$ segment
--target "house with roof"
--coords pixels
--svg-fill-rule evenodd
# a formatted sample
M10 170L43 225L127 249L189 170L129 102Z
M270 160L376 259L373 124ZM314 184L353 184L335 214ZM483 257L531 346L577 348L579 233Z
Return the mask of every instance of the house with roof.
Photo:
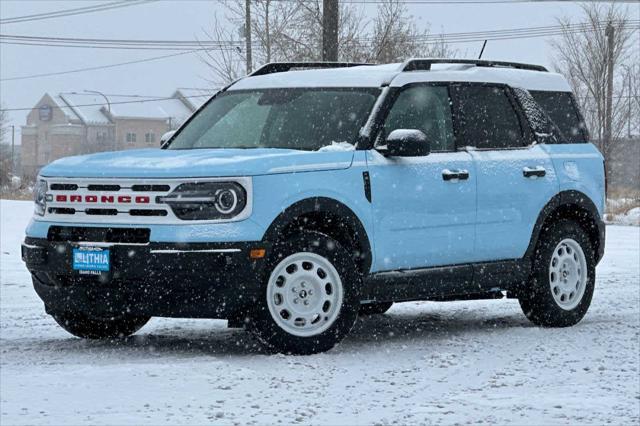
M65 92L54 95L44 94L27 116L26 125L22 126L21 139L22 176L27 179L33 179L41 167L59 158L105 151L158 147L161 135L177 127L184 121L211 96L211 92L195 89L178 89L170 96L160 98L156 97L105 95L98 92Z

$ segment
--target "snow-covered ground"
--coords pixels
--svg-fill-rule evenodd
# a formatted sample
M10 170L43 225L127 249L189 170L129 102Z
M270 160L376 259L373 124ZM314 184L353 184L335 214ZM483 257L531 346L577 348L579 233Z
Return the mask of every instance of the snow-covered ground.
M468 423L517 424L638 424L640 420L640 233L637 227L609 226L606 256L598 268L597 288L591 309L580 325L565 329L541 329L528 323L515 300L442 303L408 303L396 305L387 315L362 319L344 343L328 353L305 357L274 355L264 352L250 336L242 331L225 329L225 321L154 319L135 336L120 342L86 342L64 333L45 312L30 284L29 276L20 259L20 242L32 209L30 202L2 201L0 205L1 223L0 340L0 424L346 424Z

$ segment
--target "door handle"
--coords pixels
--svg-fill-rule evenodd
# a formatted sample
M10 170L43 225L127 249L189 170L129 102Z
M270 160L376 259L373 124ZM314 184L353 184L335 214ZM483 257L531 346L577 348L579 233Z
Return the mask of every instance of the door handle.
M444 169L442 172L442 177L444 181L461 180L467 180L469 177L469 172L466 170L454 170Z
M528 167L524 167L523 170L523 176L527 178L545 177L546 173L546 169L543 167L539 166L534 168Z

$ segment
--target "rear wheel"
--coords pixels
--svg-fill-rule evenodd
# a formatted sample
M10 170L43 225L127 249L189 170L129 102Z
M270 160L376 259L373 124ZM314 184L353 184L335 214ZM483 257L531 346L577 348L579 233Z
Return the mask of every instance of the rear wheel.
M268 263L268 274L262 300L257 309L251 329L259 339L279 352L298 354L311 354L329 350L346 336L355 323L359 307L357 293L360 278L350 255L338 242L323 234L315 232L305 232L276 245Z
M92 339L105 339L126 337L134 333L144 326L149 321L150 317L133 317L129 316L121 317L98 318L76 313L66 313L62 314L52 315L56 322L69 333L78 337Z
M371 303L367 303L361 304L359 313L363 316L370 315L385 314L392 306L394 302L373 302Z
M520 304L525 314L534 324L551 327L564 327L576 324L584 317L590 305L595 285L595 256L589 238L583 229L573 221L562 220L550 226L541 238L535 255L532 278L527 289L525 289L519 297Z

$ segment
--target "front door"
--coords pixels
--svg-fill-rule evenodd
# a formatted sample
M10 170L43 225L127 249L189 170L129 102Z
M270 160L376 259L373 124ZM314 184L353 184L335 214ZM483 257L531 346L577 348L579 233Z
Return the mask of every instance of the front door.
M374 241L375 251L373 271L385 271L403 269L413 269L465 263L473 258L475 216L476 212L476 176L472 156L466 152L456 152L448 85L409 85L400 91L387 116L381 134L377 139L379 144L384 143L384 136L397 129L417 129L423 131L430 142L432 153L422 157L385 157L374 149L367 152L367 162L370 173L374 219Z

